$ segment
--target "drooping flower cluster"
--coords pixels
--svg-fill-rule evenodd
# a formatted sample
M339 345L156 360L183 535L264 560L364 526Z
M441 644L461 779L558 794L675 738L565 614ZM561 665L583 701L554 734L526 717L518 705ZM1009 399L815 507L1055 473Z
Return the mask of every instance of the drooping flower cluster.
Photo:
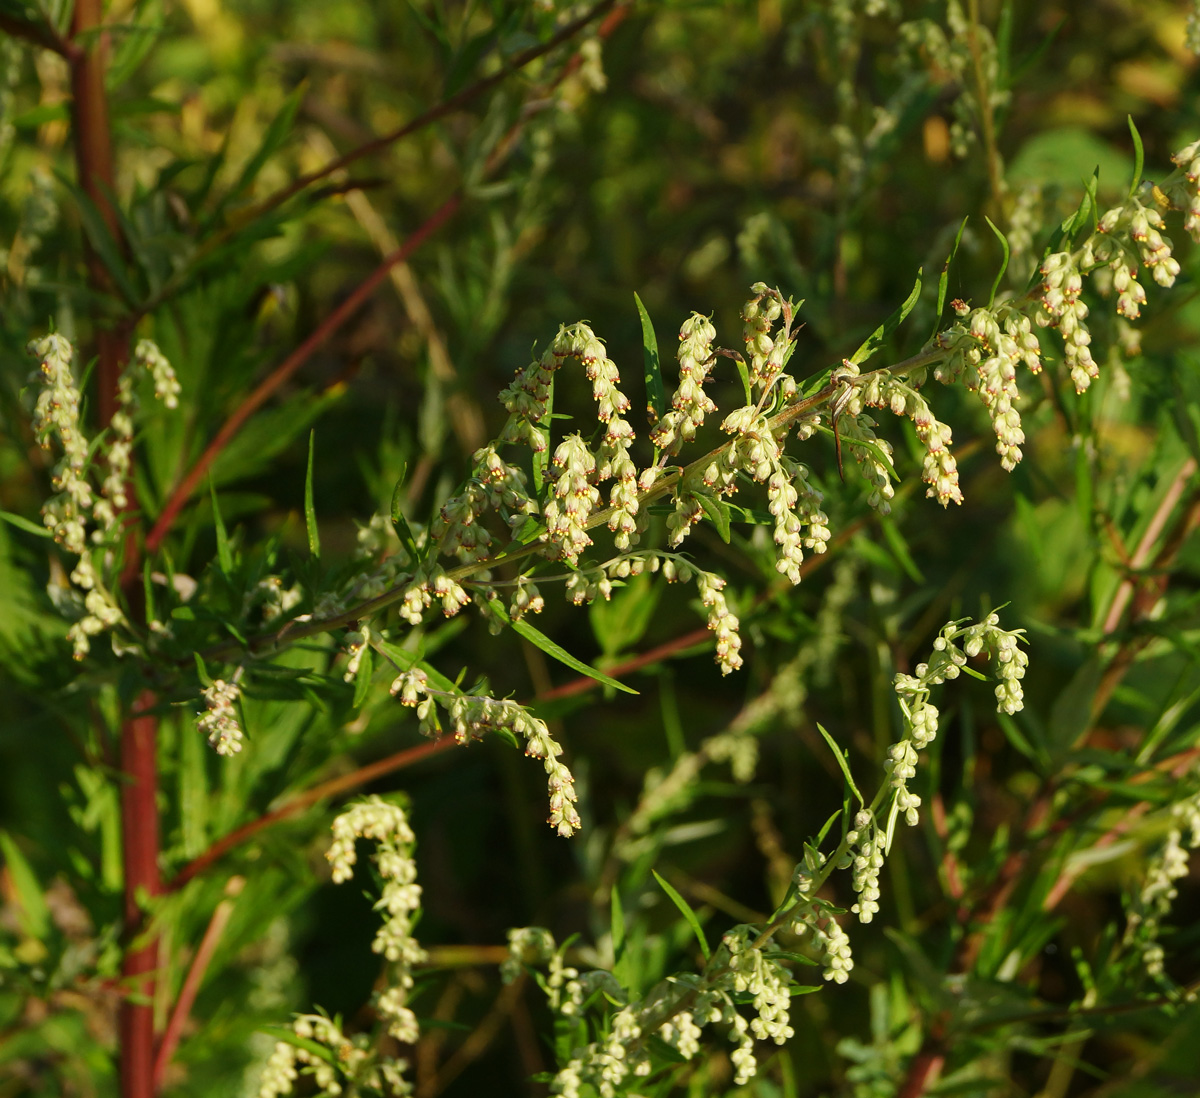
M945 383L960 381L969 389L978 393L992 421L997 438L996 448L1004 468L1011 471L1022 458L1021 446L1025 440L1020 415L1016 405L1019 395L1016 379L1016 366L1022 362L1035 375L1042 369L1040 345L1029 317L1009 303L971 310L961 303L955 303L960 320L937 336L936 345L948 354L933 369L934 377Z
M1125 945L1134 945L1140 952L1143 965L1152 977L1159 978L1163 976L1165 955L1159 940L1163 920L1167 917L1178 891L1175 883L1189 873L1190 851L1200 848L1200 793L1194 793L1170 805L1171 826L1162 846L1150 860L1142 886L1129 911L1124 938Z
M424 959L424 952L412 936L413 921L420 904L421 888L416 882L416 868L412 853L415 840L403 808L374 796L357 803L337 817L332 825L333 841L326 856L331 866L334 883L341 883L351 878L356 861L355 840L363 837L377 843L373 857L383 884L382 894L375 907L387 914L371 948L398 966L398 978L392 985L407 989L411 986L411 967Z
M684 443L694 439L696 431L703 423L706 415L716 411L716 405L703 389L715 359L712 347L717 332L707 317L696 313L680 327L678 358L680 382L672 398L672 405L651 432L651 440L664 454L673 456L679 452Z
M225 756L235 755L242 750L244 735L239 721L236 707L242 696L237 674L231 681L215 680L201 691L206 704L206 711L197 719L197 729L206 736L208 742L218 754Z
M910 826L917 823L921 798L909 790L907 782L915 775L919 752L933 742L938 730L939 710L929 702L930 688L958 677L969 658L984 654L995 660L1000 681L995 690L998 711L1011 715L1023 707L1021 683L1029 659L1018 645L1022 630L1009 631L999 628L999 617L993 612L983 622L965 627L959 622L947 623L934 643L934 651L928 663L918 664L913 675L898 673L894 682L905 724L905 734L889 751L889 781L894 794L887 832L891 834L892 822L901 813Z
M419 1037L418 1022L407 1001L413 985L412 968L427 958L412 933L421 898L413 855L414 837L403 808L374 796L354 804L335 819L332 826L333 840L326 854L335 884L351 880L357 859L355 841L361 837L377 844L372 858L384 885L375 906L385 917L371 948L390 962L388 987L376 997L375 1008L388 1036L405 1045L415 1044ZM257 1098L279 1098L292 1093L300 1074L311 1076L321 1094L331 1096L365 1089L396 1095L412 1094L412 1085L404 1077L407 1061L382 1053L366 1033L347 1038L338 1023L320 1014L300 1015L293 1022L293 1033L307 1043L278 1041L264 1071ZM332 1055L326 1057L306 1046L309 1041L325 1047Z
M792 346L791 325L794 318L794 306L783 298L779 291L759 282L752 285L751 291L754 296L745 303L741 315L744 322L743 335L749 361L749 378L757 396L762 397L781 376ZM794 379L783 374L780 384L779 397L789 400L796 392ZM772 335L775 323L781 319L783 323L781 331L776 335Z
M550 813L548 822L564 837L572 835L582 824L574 805L577 799L573 777L569 769L560 759L563 749L552 736L546 724L527 709L512 701L433 689L429 684L427 675L417 667L398 674L391 686L391 693L398 696L403 704L416 708L422 733L428 735L440 735L441 727L434 703L445 710L455 737L461 743L481 738L489 732L505 729L524 742L526 755L542 760L548 780Z
M756 1015L750 1022L750 1029L758 1040L770 1039L781 1046L795 1033L789 1022L791 973L777 961L767 957L761 949L754 946L753 941L758 935L754 927L742 925L724 935L723 943L729 952L729 966L732 974L734 990L739 993L748 992L754 996L752 1005Z
M99 451L106 464L106 473L97 490L88 478L93 472L91 446L80 421L81 395L72 370L73 348L61 335L51 334L28 345L29 352L39 358L42 385L33 410L34 435L46 450L56 438L63 453L51 476L55 494L42 506L42 520L60 546L80 558L69 576L76 589L74 606L82 602L81 613L68 632L76 660L89 653L91 638L123 622L125 617L107 588L87 545L89 519L96 524L89 539L97 545L110 545L120 532L119 515L129 504L127 492L137 404L136 385L145 371L153 376L156 396L169 407L175 407L180 389L171 366L151 341L140 340L132 362L118 378L117 405L106 442Z
M856 850L852 863L852 888L860 897L851 909L859 918L862 923L870 923L879 909L878 900L880 896L879 873L884 861L883 843L884 839L871 813L864 809L856 814L853 830L847 836L847 840Z
M445 618L453 617L472 601L465 588L443 570L440 565L433 564L427 567L418 569L407 582L399 611L400 617L411 625L420 625L424 619L425 612L431 607L435 599L439 601Z

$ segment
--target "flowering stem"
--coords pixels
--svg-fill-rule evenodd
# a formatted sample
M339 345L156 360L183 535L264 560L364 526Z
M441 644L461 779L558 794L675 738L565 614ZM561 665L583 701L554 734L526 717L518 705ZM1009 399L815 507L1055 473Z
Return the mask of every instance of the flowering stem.
M411 576L406 578L384 593L330 617L298 624L293 620L274 633L251 639L248 646L235 642L225 642L205 650L201 655L206 659L222 659L244 651L269 652L285 640L293 642L346 626L372 616L403 599ZM669 492L679 481L704 469L732 446L736 440L731 440L682 468L666 474L638 496L639 507L643 507ZM527 558L539 552L543 545L534 542L480 561L471 562L446 571L446 577L455 582L471 579L474 574ZM786 407L767 422L772 433L784 429L801 416L827 403L842 387L841 382L828 384L814 394ZM941 349L918 354L893 365L864 373L855 378L856 383L878 373L898 373L928 365L945 357ZM606 523L614 510L610 507L591 513L584 527L589 530ZM153 548L148 537L147 550Z

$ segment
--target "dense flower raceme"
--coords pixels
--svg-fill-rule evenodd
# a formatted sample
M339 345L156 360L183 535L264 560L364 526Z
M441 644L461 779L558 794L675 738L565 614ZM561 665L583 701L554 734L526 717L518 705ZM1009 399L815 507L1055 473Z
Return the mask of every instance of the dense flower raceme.
M90 650L92 637L124 623L124 616L108 587L105 562L120 534L120 514L127 508L134 425L138 410L137 386L143 376L151 376L156 397L169 408L177 407L180 387L169 363L151 340L139 340L133 359L118 378L117 408L100 450L102 461L95 460L80 418L81 395L72 368L73 348L63 336L52 334L29 343L28 352L38 358L40 387L33 412L34 433L42 447L49 450L56 441L62 455L52 472L53 494L42 507L42 520L60 546L78 559L70 575L72 587L64 592L52 584L50 595L76 619L68 632L76 659L83 659ZM114 648L127 647L114 637Z
M374 1007L389 1036L404 1045L414 1045L419 1037L418 1019L406 1003L413 984L412 969L427 957L412 933L421 895L412 853L415 840L403 808L374 796L353 805L333 821L333 841L327 853L335 884L351 880L357 859L354 842L361 837L376 843L373 859L384 887L375 907L386 916L371 948L390 962L388 988L378 996ZM337 1022L322 1015L301 1015L292 1023L295 1037L323 1046L331 1054L325 1057L306 1044L279 1041L265 1068L259 1089L259 1098L278 1098L291 1093L300 1074L310 1075L323 1095L340 1095L348 1084L353 1093L364 1087L398 1096L412 1093L412 1085L404 1078L407 1062L380 1053L364 1033L348 1038Z
M998 711L1010 714L1021 710L1021 681L1028 661L1019 646L1021 632L1002 629L995 613L978 623L950 622L938 633L929 662L918 665L913 675L897 675L895 685L906 730L885 763L885 778L872 802L857 810L836 850L827 856L810 842L793 875L794 897L766 927L734 926L700 973L669 976L636 1001L604 971L584 972L566 962L564 948L557 948L549 931L534 926L509 932L509 954L501 973L510 982L524 966L547 969L541 983L551 1009L572 1020L609 1002L614 1009L595 1040L575 1050L552 1084L553 1092L566 1098L582 1095L588 1086L601 1096L616 1096L657 1067L649 1037L657 1036L686 1060L697 1054L705 1027L722 1024L734 1044L735 1085L743 1085L756 1074L755 1041L785 1042L794 1034L788 1016L795 983L791 970L770 944L775 934L786 930L809 944L827 982L846 983L854 966L849 935L838 921L839 910L818 894L833 870L851 868L851 888L859 897L851 910L866 924L879 909L879 876L898 814L915 825L921 798L909 790L918 754L937 736L938 711L929 701L931 689L957 677L971 658L986 656L995 662L1000 681L995 689ZM647 812L662 812L672 782L671 776L647 788ZM749 996L752 1016L747 1020L736 1007ZM693 759L680 771L695 779ZM1200 816L1194 808L1186 818L1193 827ZM1164 880L1175 871L1168 867L1158 876Z

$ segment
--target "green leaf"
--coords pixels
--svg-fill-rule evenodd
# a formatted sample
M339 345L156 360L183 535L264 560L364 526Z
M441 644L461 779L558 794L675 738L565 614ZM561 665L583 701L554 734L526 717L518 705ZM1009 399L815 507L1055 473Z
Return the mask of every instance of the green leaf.
M849 360L852 364L860 365L878 350L909 314L919 298L922 282L921 278L922 270L919 269L914 286L908 297L863 343Z
M835 822L845 813L849 803L848 795L844 800L844 807L834 811L822 827L816 836L815 845L819 846L824 840ZM862 798L859 797L861 803Z
M30 937L42 940L47 936L50 928L49 909L36 875L16 844L6 831L0 830L0 851L3 855L18 901L18 922L23 933Z
M775 519L768 511L745 508L736 504L725 502L724 505L731 518L742 524L755 525L774 525Z
M628 967L626 962L630 960L626 951L626 932L624 911L617 886L614 884L611 890L610 918L613 958L613 974L622 973L617 977L625 986L629 982L627 978L628 974L624 970Z
M233 573L233 559L227 532L219 509L215 487L210 477L210 490L213 514L214 530L216 539L219 565L223 573L228 576Z
M734 359L743 388L745 404L749 405L754 403L753 397L752 386L748 367L744 359L740 355Z
M880 525L885 538L890 548L908 576L916 583L923 584L925 579L910 552L906 541L895 519L889 516L879 516Z
M716 528L721 538L727 545L730 541L730 515L728 506L723 502L712 496L702 493L696 493L696 498L704 512Z
M1009 244L1005 236L989 218L985 216L985 220L1001 244L1003 255L1001 266L992 285L988 305L989 309L993 306L997 292L1008 266L1011 252Z
M137 304L140 295L130 279L118 243L101 212L91 197L67 177L56 172L57 177L71 193L77 205L81 223L88 241L113 281L115 287L128 304Z
M497 32L493 26L475 35L458 50L453 59L446 76L443 94L445 98L451 97L463 88L474 73L482 60L495 44Z
M238 197L251 186L269 158L282 146L292 127L297 113L307 91L307 84L301 83L294 90L267 128L259 147L247 162L233 188L222 200L216 212L218 216L226 205Z
M372 681L373 671L373 651L368 645L362 653L359 667L355 680L355 687L353 701L353 708L357 710L361 709L368 697Z
M49 529L13 513L0 510L0 520L7 522L19 529L39 537L47 538L53 536Z
M292 1029L284 1027L264 1027L260 1031L279 1041L289 1044L299 1049L303 1049L329 1065L336 1068L338 1064L337 1057L334 1051L325 1045L313 1040L297 1036Z
M931 340L937 335L947 294L950 267L960 245L965 228L969 218L965 216L955 236L954 244L944 263L939 280L938 296L932 332L930 336Z
M552 374L547 393L545 417L542 424L534 427L541 436L544 444L541 450L535 450L532 456L532 471L536 497L540 499L547 479L551 452L550 446L552 421L554 417L553 410L555 386L555 375Z
M638 691L606 675L580 660L564 649L539 630L523 620L511 620L502 603L497 599L492 598L489 602L490 609L497 618L510 626L515 632L553 658L574 670L603 684L624 692L637 695Z
M846 757L832 737L821 724L817 723L816 727L833 753L850 789L854 794L861 805L865 803L864 798L853 780Z
M405 549L414 563L419 563L423 559L409 525L403 513L403 494L402 489L406 480L407 466L405 465L402 469L392 494L390 513L391 520Z
M313 497L313 464L315 444L315 428L310 433L304 497L304 505L307 535L310 552L313 557L320 557L320 549L319 532L315 512Z
M589 607L588 613L593 632L605 656L610 657L637 644L651 623L663 588L653 583L647 572L626 581L624 586L616 587L610 599L595 599Z
M660 359L656 335L650 318L638 294L635 291L634 296L641 323L644 359L644 376L647 399L647 414L652 424L657 423L666 410L666 398L661 373Z
M710 959L711 953L699 921L694 911L684 898L662 877L653 868L651 872L660 886L680 911L697 939L706 962Z
M407 650L387 641L377 640L377 645L392 662L401 670L407 670L417 665L423 671L434 688L445 693L457 695L463 693L456 684L423 659L420 653Z
M1134 197L1140 185L1144 166L1144 149L1141 137L1131 115L1126 117L1134 146L1135 158L1133 175L1129 193L1130 198Z

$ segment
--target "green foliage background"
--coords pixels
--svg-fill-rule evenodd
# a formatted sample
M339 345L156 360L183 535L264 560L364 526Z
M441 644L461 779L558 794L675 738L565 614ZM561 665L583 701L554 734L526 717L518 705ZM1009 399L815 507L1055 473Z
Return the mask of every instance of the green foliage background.
M553 56L251 224L239 212L340 152L381 135L492 70L554 26L552 4L116 3L111 85L120 198L133 252L122 297L153 304L142 323L174 364L183 386L183 416L160 414L144 428L137 466L139 500L152 515L253 382L292 351L380 261L452 193L465 195L457 214L413 255L408 284L385 283L225 449L212 470L243 580L276 554L275 571L306 564L303 497L308 434L315 427L314 495L325 564L345 557L404 472L406 514L423 524L466 473L473 449L496 434L504 412L493 397L560 325L586 317L621 366L627 389L640 404L642 345L635 290L653 318L665 360L692 309L713 316L720 343L740 347L739 309L751 282L764 280L805 303L793 372L818 375L850 353L907 295L919 267L927 279L919 304L888 348L889 362L917 352L935 324L936 281L964 216L949 293L982 305L1002 258L984 213L1015 246L1002 288L1022 292L1050 233L1075 208L1098 165L1101 209L1127 194L1135 157L1127 115L1144 141L1148 178L1165 173L1171 153L1200 136L1194 60L1183 47L1185 11L1171 2L979 3L977 32L999 42L991 152L968 101L978 90L927 51L901 47L888 5L783 1L634 4L602 43L605 89L589 85L587 66L551 87L566 54ZM688 931L649 873L655 867L700 911L711 937L754 914L769 915L784 892L805 840L842 804L839 768L815 729L821 723L848 750L854 773L877 775L897 731L892 674L912 669L946 620L999 607L1006 626L1029 632L1026 712L998 724L985 687L947 686L940 700L944 729L924 777L927 805L940 793L946 818L900 835L883 877L883 912L851 933L858 965L847 986L793 1000L795 1035L744 1093L867 1096L896 1094L924 1037L956 1016L959 1038L943 1093L1149 1096L1191 1077L1197 1009L1132 1009L1165 993L1125 969L1113 990L1122 1010L1068 1023L1055 1013L1084 996L1073 953L1102 962L1164 825L1153 814L1095 860L1052 916L1040 901L1071 855L1087 849L1139 800L1134 772L1193 748L1200 732L1196 660L1197 546L1189 524L1169 569L1138 590L1140 614L1107 639L1101 628L1122 571L1118 544L1134 545L1198 439L1196 255L1174 225L1184 276L1169 294L1148 283L1141 356L1118 352L1110 305L1093 308L1101 380L1080 399L1053 369L1044 383L1024 377L1026 460L1011 476L991 454L990 426L978 408L948 391L937 406L955 431L966 504L945 512L918 490L919 456L906 424L886 423L907 487L881 521L865 506L866 486L849 461L840 480L831 441L805 444L836 540L795 590L781 581L762 529L737 530L727 546L709 526L688 550L727 576L742 621L748 666L722 679L704 641L649 662L627 678L637 697L592 689L543 703L581 785L585 832L572 841L545 829L542 775L500 739L439 755L366 787L410 797L426 904L418 934L436 952L417 1013L436 1020L415 1060L421 1095L528 1094L554 1057L541 1036L552 1028L535 988L498 1001L497 953L510 926L542 925L598 943L609 931L611 888L619 890L646 978L689 962ZM111 1055L121 858L112 751L121 670L70 661L64 626L43 592L60 574L41 541L0 523L0 826L45 891L54 930L22 923L18 862L2 876L6 955L18 958L0 986L0 1095L115 1094ZM233 872L247 879L181 1045L168 1093L256 1093L251 1081L272 1041L253 1035L314 1003L366 1024L361 1012L379 972L369 948L376 916L357 887L335 888L321 876L331 802L261 832L171 901L169 979L176 982ZM74 186L63 66L48 53L6 52L8 140L0 151L0 508L36 520L49 464L32 443L23 393L31 365L23 346L51 326L87 344L96 318L126 306L93 300L82 279L81 240L89 229ZM198 687L168 683L161 761L167 875L216 839L312 784L418 743L414 720L377 684L361 717L338 674L260 688L244 707L248 749L234 762L211 756L194 730ZM584 612L550 596L537 626L582 659L606 670L698 628L692 593L635 582ZM760 730L761 762L754 782L708 766L667 816L617 856L623 831L652 769L666 766L764 698L775 708ZM431 632L426 653L450 678L486 676L494 696L532 699L571 679L510 633L498 641L467 615ZM948 897L943 852L953 850L966 880L969 910L1011 850L1029 854L966 993L979 1006L965 1021L949 1003L962 990L944 977L961 936L985 916L963 912ZM169 543L170 568L203 578L205 597L234 604L243 595L215 574L213 510L206 490L194 499ZM1194 883L1183 882L1168 942L1168 975L1182 986L1200 977ZM1027 807L1047 777L1067 774L1055 807L1076 846L1022 832ZM680 1093L725 1093L732 1085L722 1053L677 1082ZM1135 647L1132 666L1094 721L1089 715L1115 644ZM323 674L336 639L316 639L285 658ZM587 386L560 381L556 410L588 417ZM1018 203L1038 187L1032 237L1019 252ZM951 141L957 109L976 133L963 157ZM944 3L893 5L948 25ZM713 395L726 408L739 386L728 369ZM1196 507L1193 475L1178 513Z

